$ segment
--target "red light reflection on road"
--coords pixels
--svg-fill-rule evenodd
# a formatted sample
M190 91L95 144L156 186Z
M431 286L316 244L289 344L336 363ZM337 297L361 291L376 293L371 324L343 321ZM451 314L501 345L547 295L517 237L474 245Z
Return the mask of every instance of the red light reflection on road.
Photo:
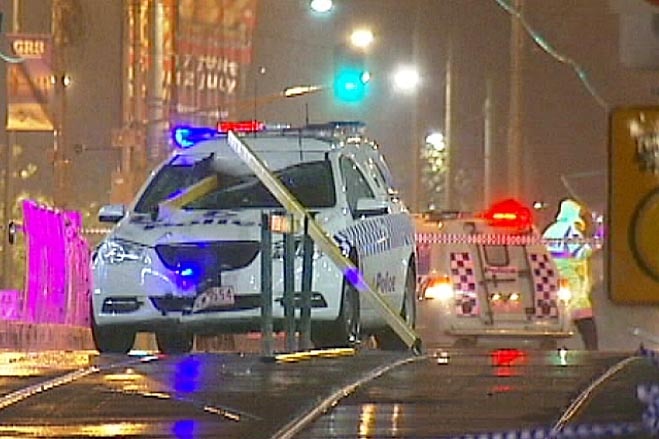
M494 373L496 377L510 377L519 375L519 371L518 367L526 364L527 360L527 356L525 352L518 349L507 348L505 349L499 349L495 350L490 353L492 364L495 368Z

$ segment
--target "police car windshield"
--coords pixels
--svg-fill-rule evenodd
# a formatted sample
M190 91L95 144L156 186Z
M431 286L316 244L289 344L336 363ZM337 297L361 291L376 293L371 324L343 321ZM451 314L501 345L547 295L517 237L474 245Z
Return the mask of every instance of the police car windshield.
M212 175L217 175L218 186L215 190L194 201L182 206L184 210L198 210L282 207L255 175L251 174L236 175L212 168L213 157L209 156L193 163L189 161L173 161L163 167L154 178L134 208L137 213L147 213L160 203L175 196L182 190ZM330 161L316 161L299 163L276 171L275 174L289 190L306 208L322 208L335 206L336 200Z

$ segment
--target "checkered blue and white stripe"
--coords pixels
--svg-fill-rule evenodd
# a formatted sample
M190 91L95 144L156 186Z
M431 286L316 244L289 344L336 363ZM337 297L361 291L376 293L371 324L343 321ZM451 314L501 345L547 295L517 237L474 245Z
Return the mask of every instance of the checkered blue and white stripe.
M474 263L469 252L451 252L450 257L451 280L455 293L456 301L455 303L456 315L472 317L480 315L480 310L476 288L476 278L474 268Z
M559 314L558 307L558 276L548 254L541 254L529 253L529 262L533 279L535 298L535 316L539 318L558 318Z
M594 424L585 424L567 425L561 429L542 427L496 432L485 432L452 436L451 439L576 439L622 437L634 436L655 437L659 434L659 384L638 384L637 389L637 397L646 407L641 416L641 422L618 422ZM659 353L649 350L641 346L638 354L648 359L655 365L659 367Z
M393 249L405 246L412 246L415 244L414 237L414 229L411 220L407 214L396 214L369 218L359 221L345 229L338 232L334 235L335 241L340 248L342 252L347 253L351 247L356 247L359 257L369 256L389 251Z

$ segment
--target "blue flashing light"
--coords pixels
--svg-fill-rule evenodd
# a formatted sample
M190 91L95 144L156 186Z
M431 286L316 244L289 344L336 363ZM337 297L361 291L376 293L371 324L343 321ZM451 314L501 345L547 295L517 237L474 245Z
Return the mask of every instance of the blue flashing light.
M198 426L197 421L190 419L182 419L176 421L172 426L172 432L177 439L191 439L195 437L197 433L196 431Z
M177 285L180 287L186 288L197 284L202 279L203 275L203 270L198 263L192 262L179 263L175 270L177 277Z
M172 132L173 141L177 147L185 149L193 146L200 141L211 139L219 135L215 128L201 127L179 126L174 128Z
M188 268L183 269L180 274L181 274L182 277L190 277L195 275L193 274L195 274L193 269L188 267Z

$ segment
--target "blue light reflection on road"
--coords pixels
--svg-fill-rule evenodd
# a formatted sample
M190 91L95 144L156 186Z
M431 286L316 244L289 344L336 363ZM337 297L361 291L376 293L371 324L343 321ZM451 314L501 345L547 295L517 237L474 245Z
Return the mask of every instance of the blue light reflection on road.
M175 437L181 439L191 439L195 437L195 432L197 425L196 421L188 419L183 419L185 420L180 420L174 423L172 427L172 432Z
M199 383L200 369L201 365L198 359L194 357L188 357L184 358L176 364L173 382L175 391L181 393L191 393L196 391Z

